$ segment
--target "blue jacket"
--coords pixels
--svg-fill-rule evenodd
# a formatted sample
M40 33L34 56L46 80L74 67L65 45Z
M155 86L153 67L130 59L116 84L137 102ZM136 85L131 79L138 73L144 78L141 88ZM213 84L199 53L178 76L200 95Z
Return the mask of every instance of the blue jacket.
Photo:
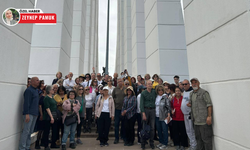
M39 112L39 95L37 89L31 86L27 88L24 93L24 98L23 111L23 115L29 114L31 115L38 116Z

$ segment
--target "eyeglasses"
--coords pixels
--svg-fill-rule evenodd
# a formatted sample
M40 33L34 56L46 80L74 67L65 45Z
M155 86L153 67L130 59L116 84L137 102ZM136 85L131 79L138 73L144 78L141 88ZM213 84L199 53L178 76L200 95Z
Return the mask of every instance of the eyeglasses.
M158 91L165 91L162 89L158 89Z
M110 82L112 81L108 81L106 82Z
M80 89L78 90L82 90L84 89Z
M128 85L130 84L126 84L124 85Z
M89 89L85 89L85 91L89 91Z
M189 85L187 84L181 84L184 86L185 85Z
M85 77L88 78L90 77Z

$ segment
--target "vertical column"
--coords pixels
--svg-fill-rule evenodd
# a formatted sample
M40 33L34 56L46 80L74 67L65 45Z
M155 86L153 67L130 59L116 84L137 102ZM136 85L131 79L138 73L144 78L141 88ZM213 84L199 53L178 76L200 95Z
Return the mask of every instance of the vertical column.
M124 71L124 0L120 0L120 7L119 5L120 9L119 7L120 11L120 71L119 73L123 71Z
M33 25L32 41L31 48L30 60L29 71L29 76L37 76L41 79L45 79L45 84L51 84L52 81L57 71L61 71L65 76L69 72L70 68L71 45L72 31L73 5L73 1L63 0L57 0L53 1L47 0L37 1L37 8L41 9L45 12L53 12L57 14L57 25Z
M84 67L83 71L85 74L89 72L89 62L90 58L89 57L90 43L91 39L90 41L90 30L91 14L91 2L90 0L86 0L86 19L85 34L85 45L84 60Z
M145 30L144 11L144 0L132 0L131 7L131 17L132 45L132 76L143 75L143 77L146 73L146 60L145 41Z
M19 24L15 26L10 27L5 24L1 18L0 23L0 34L1 32L0 41L1 48L0 53L1 58L0 61L0 71L1 69L0 78L0 97L1 101L0 112L1 123L0 128L0 145L1 149L6 150L11 150L18 149L18 146L20 138L20 134L22 130L22 119L23 93L26 88L28 74L28 70L30 54L31 39L32 33L33 25L29 24ZM34 4L33 1L21 1L9 0L1 3L0 7L1 13L6 9L10 7L19 8L34 8Z
M83 63L81 57L80 53L82 45L82 41L84 41L85 40L81 40L81 36L82 24L84 18L82 15L82 10L83 10L82 6L83 0L74 0L73 17L72 37L71 49L70 66L70 71L73 72L75 77L79 76L80 75L82 71L80 73L80 67L81 69L83 68L79 65Z
M117 1L117 37L116 41L117 39L116 52L116 57L115 61L116 65L115 68L115 72L119 74L121 72L120 63L120 48L121 50L120 43L120 35L121 37L120 31L121 33L120 25L121 17L120 15L121 11L120 9L121 1Z
M182 12L180 0L170 1L151 0L147 0L144 4L145 10L145 32L146 48L146 52L147 72L151 73L158 73L163 79L173 83L173 76L177 74L183 79L188 78L188 72L187 57L185 36L185 32Z
M184 1L184 9L187 44L188 60L190 77L197 77L200 81L202 88L203 88L209 91L213 105L213 121L214 149L218 150L219 149L236 150L250 149L250 145L249 141L250 137L250 130L248 130L250 123L250 119L249 107L250 103L249 98L250 80L250 65L250 58L249 60L250 53L249 49L250 45L250 24L249 20L250 16L249 11L250 8L249 1L238 1L228 0L218 1L213 0L211 1ZM237 121L232 121L232 118L238 118ZM232 113L230 112L233 110L237 110ZM244 113L244 118L239 117L243 115ZM222 100L223 98L226 102Z
M127 72L132 72L132 53L131 36L131 0L127 0L125 1L124 2L124 6L123 4L124 8L124 69L126 69L129 71Z

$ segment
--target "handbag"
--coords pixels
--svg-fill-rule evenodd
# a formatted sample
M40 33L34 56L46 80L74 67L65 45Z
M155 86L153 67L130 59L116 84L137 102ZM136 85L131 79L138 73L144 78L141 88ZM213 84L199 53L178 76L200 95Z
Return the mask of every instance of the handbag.
M77 122L78 118L77 120L77 116L74 112L72 115L68 116L66 116L64 123L66 126L69 126Z
M51 113L55 121L58 121L62 119L62 113L58 110L54 111L51 112ZM48 116L47 120L51 120L50 116L48 114Z
M150 126L145 123L147 122L143 121L143 129L141 130L139 134L141 138L141 139L146 140L148 140L150 137Z

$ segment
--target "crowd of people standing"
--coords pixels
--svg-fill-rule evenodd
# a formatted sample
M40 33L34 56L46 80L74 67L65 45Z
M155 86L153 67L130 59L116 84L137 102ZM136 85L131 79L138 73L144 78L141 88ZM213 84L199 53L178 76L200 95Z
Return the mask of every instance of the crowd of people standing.
M109 136L112 120L114 123L115 139L113 143L118 144L120 139L124 141L124 146L133 146L137 136L137 142L143 150L149 145L151 149L167 149L171 146L174 146L176 150L184 150L189 147L189 150L212 150L212 103L208 91L200 87L200 81L196 78L192 78L190 81L186 79L180 82L179 76L174 76L174 83L172 84L161 79L158 74L154 74L151 79L150 74L146 74L143 78L140 74L136 78L129 75L126 69L119 78L116 72L113 77L108 75L103 76L99 73L92 73L82 74L74 79L72 71L62 79L62 73L58 72L51 85L45 85L43 80L39 80L37 77L29 78L27 88L24 93L23 116L24 127L20 139L19 150L26 150L30 149L31 139L30 137L34 130L38 132L35 148L40 150L42 145L45 150L52 148L60 148L66 150L66 143L69 135L69 147L73 149L79 144L84 144L80 137L82 133L92 132L91 128L94 121L96 125L98 134L97 138L100 142L100 146L108 146ZM135 125L137 122L137 135L135 135ZM155 145L154 142L158 138L159 144ZM49 140L50 131L52 131L51 140Z

